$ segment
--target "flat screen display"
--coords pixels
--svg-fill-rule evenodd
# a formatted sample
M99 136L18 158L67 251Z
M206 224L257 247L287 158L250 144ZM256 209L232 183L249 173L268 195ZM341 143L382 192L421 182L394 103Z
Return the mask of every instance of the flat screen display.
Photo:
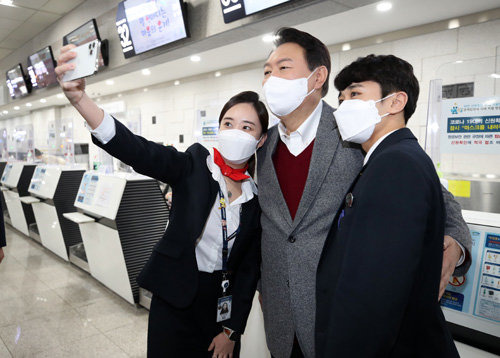
M31 82L33 90L34 89L44 88L53 85L57 83L55 71L53 54L50 46L48 46L43 49L39 51L28 57L28 65L27 69Z
M127 0L119 3L116 19L117 30L125 59L136 55L173 42L188 37L184 7L184 3L180 0Z
M71 32L63 37L63 45L72 44L79 46L88 43L97 39L101 41L95 19L91 19L86 23ZM99 55L99 68L105 66L103 57L101 52Z
M220 0L225 24L226 23L229 23L250 15L264 10L290 1L292 0Z
M6 76L7 88L8 86L10 97L13 99L19 98L25 96L30 92L31 88L25 81L24 74L21 64L20 64L11 69L7 71Z

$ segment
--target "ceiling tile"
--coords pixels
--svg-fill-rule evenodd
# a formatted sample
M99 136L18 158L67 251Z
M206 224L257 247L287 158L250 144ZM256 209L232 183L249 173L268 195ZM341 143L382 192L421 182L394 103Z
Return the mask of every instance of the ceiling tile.
M40 33L45 27L47 27L56 21L60 18L60 15L54 14L49 13L41 11L37 11L33 16L28 19L27 23L31 24L35 24L45 26L44 28L39 28Z
M16 20L8 19L1 19L0 22L0 32L4 33L5 32L9 33L23 23L24 22Z
M82 0L49 0L40 10L47 11L59 14L64 14L70 11L79 5L84 1Z
M27 22L16 29L8 36L10 40L18 42L18 48L22 46L27 42L37 35L40 31L39 25L29 25Z
M49 0L14 0L14 4L18 6L21 6L27 8L34 9L38 10L39 9L46 4Z
M0 40L0 48L15 49L19 48L22 43L14 39L13 39L9 36L8 36L4 39Z
M32 10L23 8L0 5L0 18L2 22L5 19L7 19L25 21L35 13L35 10Z
M0 48L0 59L4 58L5 57L13 51L9 49Z

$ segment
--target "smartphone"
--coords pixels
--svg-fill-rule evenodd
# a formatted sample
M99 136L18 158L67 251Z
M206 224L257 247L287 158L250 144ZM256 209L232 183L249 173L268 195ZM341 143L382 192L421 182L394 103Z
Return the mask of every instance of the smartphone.
M99 40L95 40L90 42L72 49L71 51L76 52L77 56L66 63L73 63L76 65L75 69L66 72L62 78L63 82L66 82L82 78L88 77L93 75L97 72L99 63L100 42Z

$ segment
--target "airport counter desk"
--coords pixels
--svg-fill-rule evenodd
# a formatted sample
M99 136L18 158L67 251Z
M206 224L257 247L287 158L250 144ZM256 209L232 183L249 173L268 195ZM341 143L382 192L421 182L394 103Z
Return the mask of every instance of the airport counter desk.
M69 261L69 248L82 242L79 226L73 222L65 218L62 214L77 211L73 204L85 169L79 166L39 165L36 169L31 181L29 189L30 197L20 198L24 203L32 205L33 210L37 225L38 230L42 245L63 259Z
M90 274L103 284L129 302L133 304L139 302L139 288L136 282L136 278L151 254L154 246L162 237L167 225L167 205L157 181L151 178L136 174L123 173L105 174L94 172L86 172L83 176L74 204L78 212L64 214L65 217L79 225L89 269Z
M442 308L454 338L465 343L496 354L500 354L500 214L481 211L463 210L463 216L469 227L472 239L471 257L472 261L471 267L465 276L452 277L441 300Z
M10 219L10 224L16 229L28 236L40 242L40 240L37 234L36 224L34 214L31 205L21 201L22 197L29 196L28 190L33 173L36 167L34 163L18 162L8 162L2 174L1 182L3 186L2 189Z

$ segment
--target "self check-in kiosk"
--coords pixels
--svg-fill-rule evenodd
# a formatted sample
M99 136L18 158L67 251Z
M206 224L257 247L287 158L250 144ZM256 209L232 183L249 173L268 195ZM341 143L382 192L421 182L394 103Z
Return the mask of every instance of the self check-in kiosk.
M95 278L113 291L132 304L137 303L139 299L139 288L136 282L137 276L148 259L154 246L162 236L165 230L167 222L167 206L156 180L141 175L126 173L105 174L94 172L86 172L83 177L74 204L78 212L64 214L65 217L79 225L90 273Z
M3 186L2 190L5 198L5 203L9 213L10 221L11 225L22 233L39 241L37 233L36 224L33 212L31 205L22 202L21 198L29 196L28 190L33 173L36 167L35 164L23 162L13 162L6 165L2 175L1 182ZM30 228L32 233L30 236Z
M83 175L85 171L82 167L39 165L36 168L31 181L29 189L30 197L20 198L24 203L31 204L36 221L39 234L42 245L67 261L69 260L69 248L82 242L79 226L75 223L65 218L62 214L66 213L76 211L73 204Z

